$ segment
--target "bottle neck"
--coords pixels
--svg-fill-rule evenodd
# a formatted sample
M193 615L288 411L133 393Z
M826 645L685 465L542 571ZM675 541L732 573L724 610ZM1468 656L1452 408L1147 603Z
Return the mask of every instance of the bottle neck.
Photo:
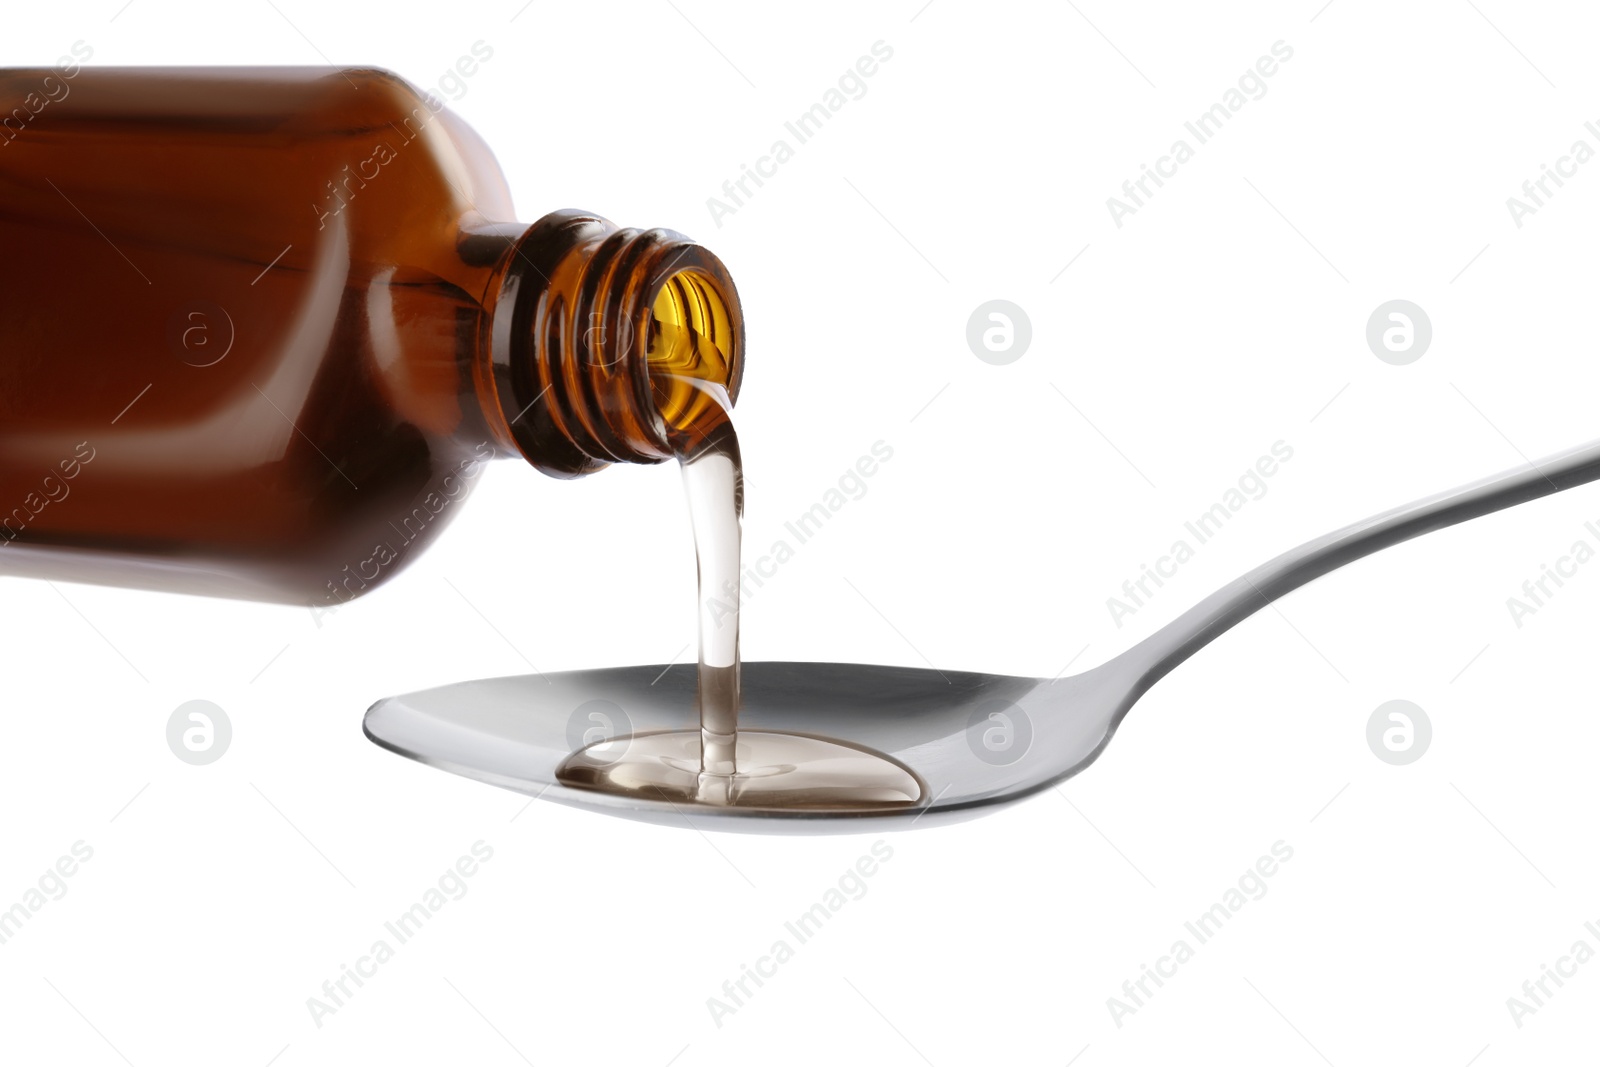
M705 404L716 402L693 382L708 382L725 390L730 403L736 399L742 373L743 325L736 289L721 262L706 249L672 230L621 229L605 219L574 209L547 214L518 237L504 256L480 348L476 386L492 431L536 467L560 478L588 474L614 462L656 463L677 455L684 435L703 420Z

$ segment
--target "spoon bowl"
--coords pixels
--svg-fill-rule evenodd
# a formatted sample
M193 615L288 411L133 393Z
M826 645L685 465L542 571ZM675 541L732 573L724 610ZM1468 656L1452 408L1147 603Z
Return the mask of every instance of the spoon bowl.
M922 779L924 793L919 803L891 809L748 807L653 800L567 786L557 779L557 770L573 751L572 724L608 731L625 745L626 736L685 730L693 725L697 668L693 664L633 666L470 681L382 700L367 713L365 734L383 747L444 770L546 799L661 824L765 832L869 832L885 827L929 826L978 815L993 805L1016 800L1075 773L1098 756L1113 728L1117 702L1095 697L1091 673L1053 681L1021 677L863 664L752 661L743 665L740 730L785 732L821 737L888 755Z

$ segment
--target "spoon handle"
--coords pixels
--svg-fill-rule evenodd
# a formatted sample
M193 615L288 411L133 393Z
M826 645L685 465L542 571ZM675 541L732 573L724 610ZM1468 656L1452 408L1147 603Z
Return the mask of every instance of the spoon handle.
M1300 545L1259 566L1210 595L1176 619L1105 665L1127 679L1135 699L1177 665L1243 619L1307 582L1372 553L1426 533L1600 479L1600 440L1379 514Z

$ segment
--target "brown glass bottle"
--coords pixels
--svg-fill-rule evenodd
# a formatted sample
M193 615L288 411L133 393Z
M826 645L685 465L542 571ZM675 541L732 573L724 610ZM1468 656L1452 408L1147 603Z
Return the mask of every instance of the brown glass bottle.
M458 118L397 76L375 68L66 68L0 71L0 112L0 573L316 605L347 601L398 573L457 513L485 460L516 455L555 477L581 476L613 462L656 462L672 457L709 417L706 395L681 379L710 379L737 396L744 336L736 290L720 261L674 231L621 229L589 212L557 211L529 226L515 223L508 187L488 147Z

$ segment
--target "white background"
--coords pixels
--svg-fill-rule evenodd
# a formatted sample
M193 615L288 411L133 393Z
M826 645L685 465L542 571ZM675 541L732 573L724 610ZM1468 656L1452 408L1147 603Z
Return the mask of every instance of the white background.
M0 953L0 1061L22 1064L671 1063L1132 1064L1214 1059L1279 1064L1574 1062L1591 1052L1600 963L1587 964L1518 1028L1505 1002L1600 920L1593 658L1600 564L1588 566L1518 628L1505 602L1600 519L1600 493L1584 488L1412 542L1328 576L1242 624L1151 691L1096 766L1059 789L968 824L887 838L894 855L828 927L719 1028L706 1007L876 840L708 835L642 826L523 798L405 762L362 739L359 716L376 697L465 678L673 659L693 637L693 560L678 477L670 467L619 469L567 484L505 462L493 469L439 545L391 585L319 622L304 610L7 579L0 907L10 906L79 839L94 856ZM495 51L452 104L497 150L525 222L564 205L691 233L719 253L739 283L749 326L748 372L738 413L749 472L747 545L760 552L880 439L895 456L746 608L745 657L848 660L1047 675L1100 663L1266 556L1368 513L1589 440L1596 432L1593 235L1600 230L1600 162L1589 164L1519 229L1505 203L1600 118L1594 13L1581 6L1457 0L1136 5L906 2L775 7L696 0L623 4L198 2L8 6L0 64L48 65L82 39L100 64L378 63L428 88L480 39ZM1105 603L1280 439L1295 455L1235 519L1119 630ZM306 1005L480 839L494 856L434 921L319 1028ZM1105 205L1281 39L1294 57L1145 207L1117 228ZM705 204L881 39L894 58L744 206L716 226ZM1280 839L1294 858L1152 998L1117 1026L1107 1004ZM166 749L166 718L189 699L214 700L233 719L233 747L213 766L188 767ZM1433 346L1409 367L1380 362L1363 338L1373 308L1401 297L1432 317ZM1426 709L1435 738L1418 763L1389 767L1366 747L1367 717L1396 697ZM978 361L963 337L970 312L995 297L1027 309L1033 344L1008 367Z

